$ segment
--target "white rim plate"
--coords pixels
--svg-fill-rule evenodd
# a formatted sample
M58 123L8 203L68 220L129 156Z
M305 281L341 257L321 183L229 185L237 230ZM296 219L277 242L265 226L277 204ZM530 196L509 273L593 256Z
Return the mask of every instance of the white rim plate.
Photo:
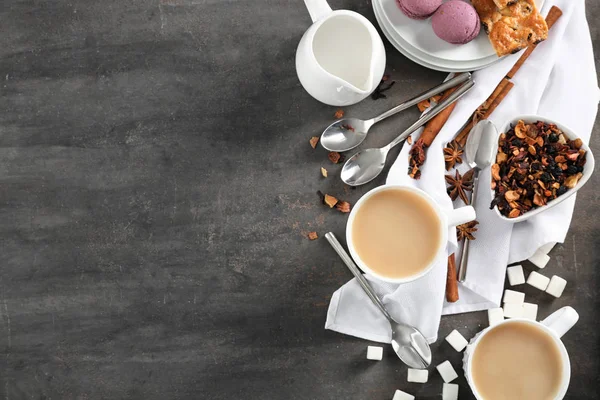
M469 62L490 57L497 57L485 33L482 29L478 37L466 44L462 45L455 45L448 43L437 37L433 31L431 24L431 19L423 20L414 20L407 17L398 7L395 0L373 0L374 4L376 1L380 7L381 12L389 22L388 31L394 32L413 48L423 53L436 58L448 61ZM545 0L536 0L537 9L540 10Z
M497 56L490 57L483 59L466 62L458 62L438 59L422 52L403 41L401 36L390 28L391 24L385 15L380 7L379 0L373 0L373 7L376 18L384 34L393 46L401 53L412 61L431 69L448 72L460 72L476 70L483 68L499 60Z

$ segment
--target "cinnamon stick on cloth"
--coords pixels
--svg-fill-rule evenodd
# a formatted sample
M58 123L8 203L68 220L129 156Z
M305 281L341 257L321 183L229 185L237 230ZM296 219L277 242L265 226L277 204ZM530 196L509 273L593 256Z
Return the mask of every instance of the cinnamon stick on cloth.
M446 299L448 303L453 303L459 300L458 285L457 275L456 262L455 254L453 252L448 258L448 263L446 285Z
M426 158L426 150L431 144L450 116L450 115L456 106L457 102L454 102L425 124L424 129L419 138L413 145L410 151L409 166L408 175L415 179L419 179L421 174L420 169ZM449 97L459 87L454 87L444 92L440 102Z

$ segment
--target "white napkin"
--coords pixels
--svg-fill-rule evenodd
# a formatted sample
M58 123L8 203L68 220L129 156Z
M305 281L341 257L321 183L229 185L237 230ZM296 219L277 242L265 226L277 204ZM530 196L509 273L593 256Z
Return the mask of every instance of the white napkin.
M440 263L426 276L414 282L402 285L384 284L367 276L393 317L418 327L431 343L436 340L441 315L483 310L500 305L507 264L527 259L540 247L550 242L563 242L571 220L575 200L575 196L551 209L522 223L514 224L502 222L489 208L491 193L483 183L478 192L477 218L479 222L476 240L471 243L467 283L459 285L460 300L453 304L445 302L446 260ZM552 5L557 5L564 13L550 31L548 40L539 45L512 80L516 84L490 118L499 127L510 118L522 114L536 114L554 119L570 127L588 143L595 119L600 98L591 40L585 13L585 0L547 0L541 13L546 16ZM444 209L454 207L446 193L444 160L442 149L455 135L475 109L489 96L520 56L516 53L485 69L474 73L475 87L459 101L450 118L430 147L420 180L413 180L407 176L409 146L405 145L389 173L387 183L400 183L421 188L433 196ZM378 342L390 342L391 334L388 323L362 291L354 278L336 291L331 298L325 328ZM449 255L456 249L456 230L450 229ZM463 164L459 171L464 172L467 168Z

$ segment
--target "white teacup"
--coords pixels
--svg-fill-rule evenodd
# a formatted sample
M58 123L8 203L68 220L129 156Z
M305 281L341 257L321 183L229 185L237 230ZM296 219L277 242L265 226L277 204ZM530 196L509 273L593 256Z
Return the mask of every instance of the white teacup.
M346 228L346 239L349 250L355 262L363 271L376 278L382 281L393 283L405 283L413 281L425 275L442 259L447 257L446 250L448 238L448 229L475 219L476 215L474 208L469 206L451 210L443 210L430 195L419 189L407 186L399 185L383 185L371 190L361 197L352 210L349 217ZM423 269L418 273L407 277L399 278L393 278L382 275L369 267L361 258L356 250L352 233L353 225L356 215L367 199L380 191L401 189L410 191L418 195L432 207L441 223L439 225L441 231L439 245L436 250L436 254L432 261Z
M473 356L478 345L485 336L495 329L505 324L518 323L523 323L530 324L538 328L551 337L554 343L560 352L562 363L562 381L560 384L558 392L554 400L559 400L563 399L567 391L569 385L571 372L569 357L565 347L560 338L574 326L579 318L578 313L571 307L566 306L556 311L541 322L534 321L520 318L508 319L485 329L478 334L472 339L465 352L463 368L465 373L465 376L475 396L479 400L486 400L478 391L473 378L472 362Z

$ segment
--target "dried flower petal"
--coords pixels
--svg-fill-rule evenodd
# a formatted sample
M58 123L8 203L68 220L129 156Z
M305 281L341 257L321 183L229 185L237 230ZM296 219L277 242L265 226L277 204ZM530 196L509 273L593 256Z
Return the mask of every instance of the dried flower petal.
M345 201L340 201L336 206L336 207L340 212L344 213L348 213L352 210L351 209L350 203L349 203Z
M315 136L313 137L311 137L310 142L311 147L314 149L315 149L319 141L319 137Z
M317 232L309 232L308 234L308 238L311 240L315 240L319 237L318 236Z
M330 195L326 194L325 193L324 199L324 203L330 207L331 208L332 208L338 203L338 199Z
M340 161L341 155L337 152L329 152L328 155L329 160L333 163L336 164Z

